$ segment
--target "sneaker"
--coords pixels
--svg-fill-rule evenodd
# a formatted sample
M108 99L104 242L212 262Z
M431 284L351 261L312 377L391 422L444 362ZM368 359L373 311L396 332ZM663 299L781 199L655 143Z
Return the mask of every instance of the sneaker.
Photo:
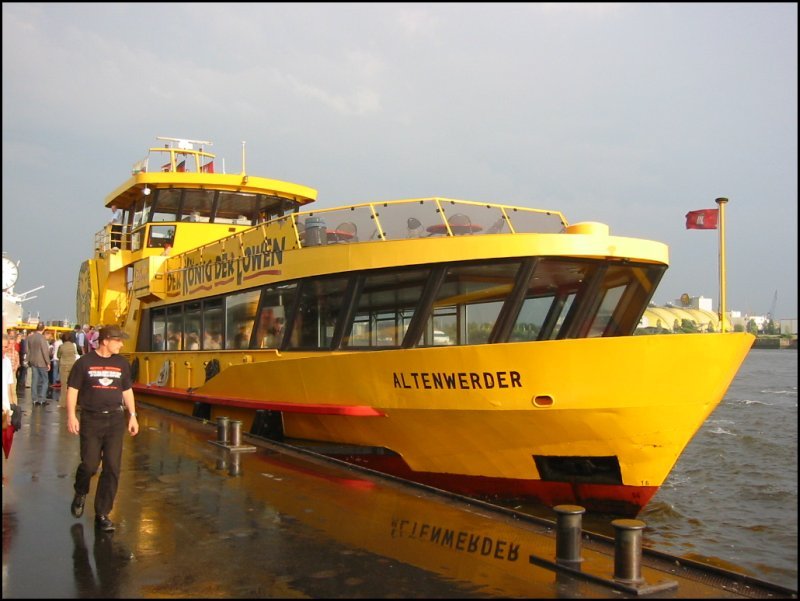
M82 495L76 493L72 502L71 507L71 511L72 515L76 518L80 518L83 514L86 495Z
M96 528L102 531L106 532L110 532L115 530L115 525L107 516L103 515L96 515L95 520L95 524Z

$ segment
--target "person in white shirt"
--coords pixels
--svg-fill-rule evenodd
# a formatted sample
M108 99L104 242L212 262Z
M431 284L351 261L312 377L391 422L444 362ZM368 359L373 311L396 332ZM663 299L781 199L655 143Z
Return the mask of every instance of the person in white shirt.
M60 382L60 362L58 356L58 349L64 343L60 336L56 335L55 339L51 347L51 371L53 384Z

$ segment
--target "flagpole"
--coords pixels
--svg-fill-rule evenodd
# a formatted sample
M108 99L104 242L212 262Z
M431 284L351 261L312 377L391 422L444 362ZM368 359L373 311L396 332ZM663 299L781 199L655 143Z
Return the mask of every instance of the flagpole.
M719 230L720 234L719 251L720 298L720 304L719 304L721 332L725 333L726 295L725 248L725 216L724 208L729 199L726 198L718 198L714 201L719 205Z

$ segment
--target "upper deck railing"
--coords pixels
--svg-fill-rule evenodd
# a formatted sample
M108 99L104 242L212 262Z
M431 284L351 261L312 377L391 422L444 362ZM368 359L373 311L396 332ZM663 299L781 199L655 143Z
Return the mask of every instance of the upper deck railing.
M183 172L214 173L214 154L204 151L203 146L211 146L213 142L207 141L162 137L157 139L167 141L163 147L151 147L146 158L136 162L131 170L133 174L152 171L173 172ZM166 160L166 163L160 163L154 168L148 164L152 154L164 156L161 161ZM194 144L200 144L199 150L194 148Z
M331 244L352 243L453 236L477 236L490 234L557 233L563 232L568 224L563 215L557 211L525 208L516 206L438 198L417 199L377 202L293 213L258 224L254 227L286 226L288 221L295 235L294 248ZM95 235L95 249L101 253L114 247L136 251L147 245L141 242L162 234L149 234L148 228L166 229L170 236L180 235L181 222L170 223L159 222L139 226L133 236L125 227L118 235L121 240L115 241L111 226L106 226ZM161 253L164 243L152 244L154 253ZM240 236L250 230L243 230L228 237ZM203 223L191 223L191 227L202 227Z
M417 199L381 202L300 212L273 221L292 220L296 228L299 246L305 246L330 243L345 243L445 236L528 233L558 233L563 231L568 223L561 212L441 198ZM308 235L309 228L324 228L326 237Z

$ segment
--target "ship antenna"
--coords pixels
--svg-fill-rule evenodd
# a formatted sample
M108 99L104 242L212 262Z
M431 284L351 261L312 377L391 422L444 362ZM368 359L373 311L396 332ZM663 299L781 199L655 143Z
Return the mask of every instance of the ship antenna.
M245 148L246 142L242 140L242 169L243 183L247 183L248 177L246 174L246 152Z

